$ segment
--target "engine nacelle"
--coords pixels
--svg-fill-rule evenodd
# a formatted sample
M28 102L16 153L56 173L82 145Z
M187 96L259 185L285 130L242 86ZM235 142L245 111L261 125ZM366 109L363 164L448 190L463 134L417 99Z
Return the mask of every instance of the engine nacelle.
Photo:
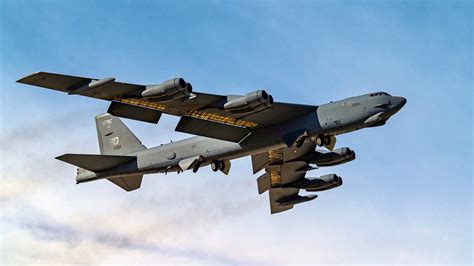
M241 113L254 112L258 112L271 107L273 104L273 97L265 92L264 90L257 90L259 91L252 92L245 95L231 100L224 104L224 109L233 113Z
M342 185L343 183L342 178L338 176L335 174L327 174L329 175L325 175L318 178L310 179L304 183L300 188L304 189L309 192L314 192L328 190Z
M356 157L355 152L350 149L346 147L345 147L343 148L336 149L331 152L324 152L316 151L315 150L313 154L311 154L310 162L317 165L321 167L328 166L332 166L345 163L354 160Z
M186 83L185 79L179 78L174 78L176 79L169 80L159 85L148 85L145 90L141 94L143 98L148 98L161 102L187 97L189 97L192 91L192 87L190 83Z
M282 185L283 188L287 188L291 187L292 188L304 189L309 192L314 192L328 190L342 185L343 183L342 178L334 174L329 174L327 175L321 176L318 178L313 178L309 179L305 178L300 179L291 183Z

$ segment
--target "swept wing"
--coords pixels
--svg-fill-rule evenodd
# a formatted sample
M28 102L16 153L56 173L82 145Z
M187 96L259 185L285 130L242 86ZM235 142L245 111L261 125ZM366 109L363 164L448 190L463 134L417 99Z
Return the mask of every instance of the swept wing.
M191 97L186 98L170 99L163 101L158 98L146 98L142 96L143 92L152 85L143 85L118 82L113 78L105 78L101 79L81 77L44 72L38 72L18 80L18 82L60 91L104 100L111 101L108 112L113 115L157 124L162 113L181 117L176 130L182 132L230 141L239 142L255 129L280 124L305 115L312 111L317 110L315 106L276 102L267 109L256 112L230 112L222 107L228 102L240 96L230 95L219 95L197 92L193 92ZM225 132L220 134L215 132Z

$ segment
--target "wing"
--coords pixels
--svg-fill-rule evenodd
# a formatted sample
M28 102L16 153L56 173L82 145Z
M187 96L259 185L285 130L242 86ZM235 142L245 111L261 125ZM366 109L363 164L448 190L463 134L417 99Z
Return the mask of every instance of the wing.
M276 102L271 107L259 112L233 113L223 109L223 105L229 100L238 96L217 95L197 92L193 92L191 97L184 99L173 99L165 101L158 101L152 98L142 98L141 93L148 87L144 85L117 82L112 78L96 79L43 72L38 72L18 80L18 82L74 94L105 100L112 102L108 112L113 115L153 123L157 123L162 113L182 117L176 129L181 132L238 142L244 138L254 129L280 124L302 116L316 110L315 106ZM215 132L226 132L221 134L215 134ZM200 123L204 126L195 126Z
M257 180L259 195L269 190L270 206L272 214L285 211L293 208L294 204L305 202L316 198L318 195L312 195L300 196L299 191L308 181L305 177L307 171L315 169L309 165L309 163L301 159L304 155L314 151L316 145L311 142L306 142L299 148L294 146L270 151L266 153L257 154L252 156L252 162L254 174L264 168L266 173L260 176Z
M290 120L316 110L315 106L276 102L269 108L260 112L245 114L234 114L227 111L222 108L223 103L227 102L228 96L203 93L193 93L197 96L190 100L183 101L179 100L171 101L163 103L156 103L146 99L140 98L118 98L113 100L123 103L155 109L171 115L182 116L214 122L251 129L261 127L279 124Z
M101 81L100 79L88 78L44 72L38 72L19 79L17 82L26 84L74 94L73 92L95 81ZM110 78L108 78L106 83L91 89L80 94L79 95L106 100L112 100L123 95L131 94L137 91L144 90L145 86L141 85L116 82Z

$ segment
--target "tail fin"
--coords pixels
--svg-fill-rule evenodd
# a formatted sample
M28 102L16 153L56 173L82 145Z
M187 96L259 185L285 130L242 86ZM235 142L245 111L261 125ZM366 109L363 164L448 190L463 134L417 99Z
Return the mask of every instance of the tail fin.
M96 116L96 125L98 136L100 151L101 154L108 155L123 155L128 154L142 150L147 149L141 142L126 126L120 119L107 113L100 115Z

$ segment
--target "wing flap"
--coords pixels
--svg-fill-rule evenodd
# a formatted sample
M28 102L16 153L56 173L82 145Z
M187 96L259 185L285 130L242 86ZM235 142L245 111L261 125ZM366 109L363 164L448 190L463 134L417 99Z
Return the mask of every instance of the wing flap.
M283 204L283 205L278 202L279 200L290 197L295 197L298 195L299 189L295 188L270 188L269 193L270 202L271 214L282 212L293 208L294 204Z
M257 179L258 190L259 194L261 194L265 192L269 189L270 189L271 185L271 177L269 173L266 173L262 175Z
M296 148L294 145L290 147L273 150L252 156L252 165L255 173L264 168L266 173L260 176L257 180L258 192L261 194L268 190L269 192L271 214L282 212L293 208L294 205L315 199L318 195L311 195L301 196L298 194L304 182L306 172L313 169L304 158L307 154L313 152L316 146L314 142L304 142L300 148Z
M162 114L162 112L149 108L126 104L118 102L112 101L107 112L112 115L135 120L152 123L157 124Z
M187 133L206 137L228 141L235 142L239 142L241 141L250 134L250 130L244 127L242 127L220 123L202 119L195 118L187 116L182 116L175 130L179 132Z
M266 152L257 154L251 156L253 173L254 174L258 173L260 171L265 168L265 167L268 163L269 158L268 157L268 152Z

